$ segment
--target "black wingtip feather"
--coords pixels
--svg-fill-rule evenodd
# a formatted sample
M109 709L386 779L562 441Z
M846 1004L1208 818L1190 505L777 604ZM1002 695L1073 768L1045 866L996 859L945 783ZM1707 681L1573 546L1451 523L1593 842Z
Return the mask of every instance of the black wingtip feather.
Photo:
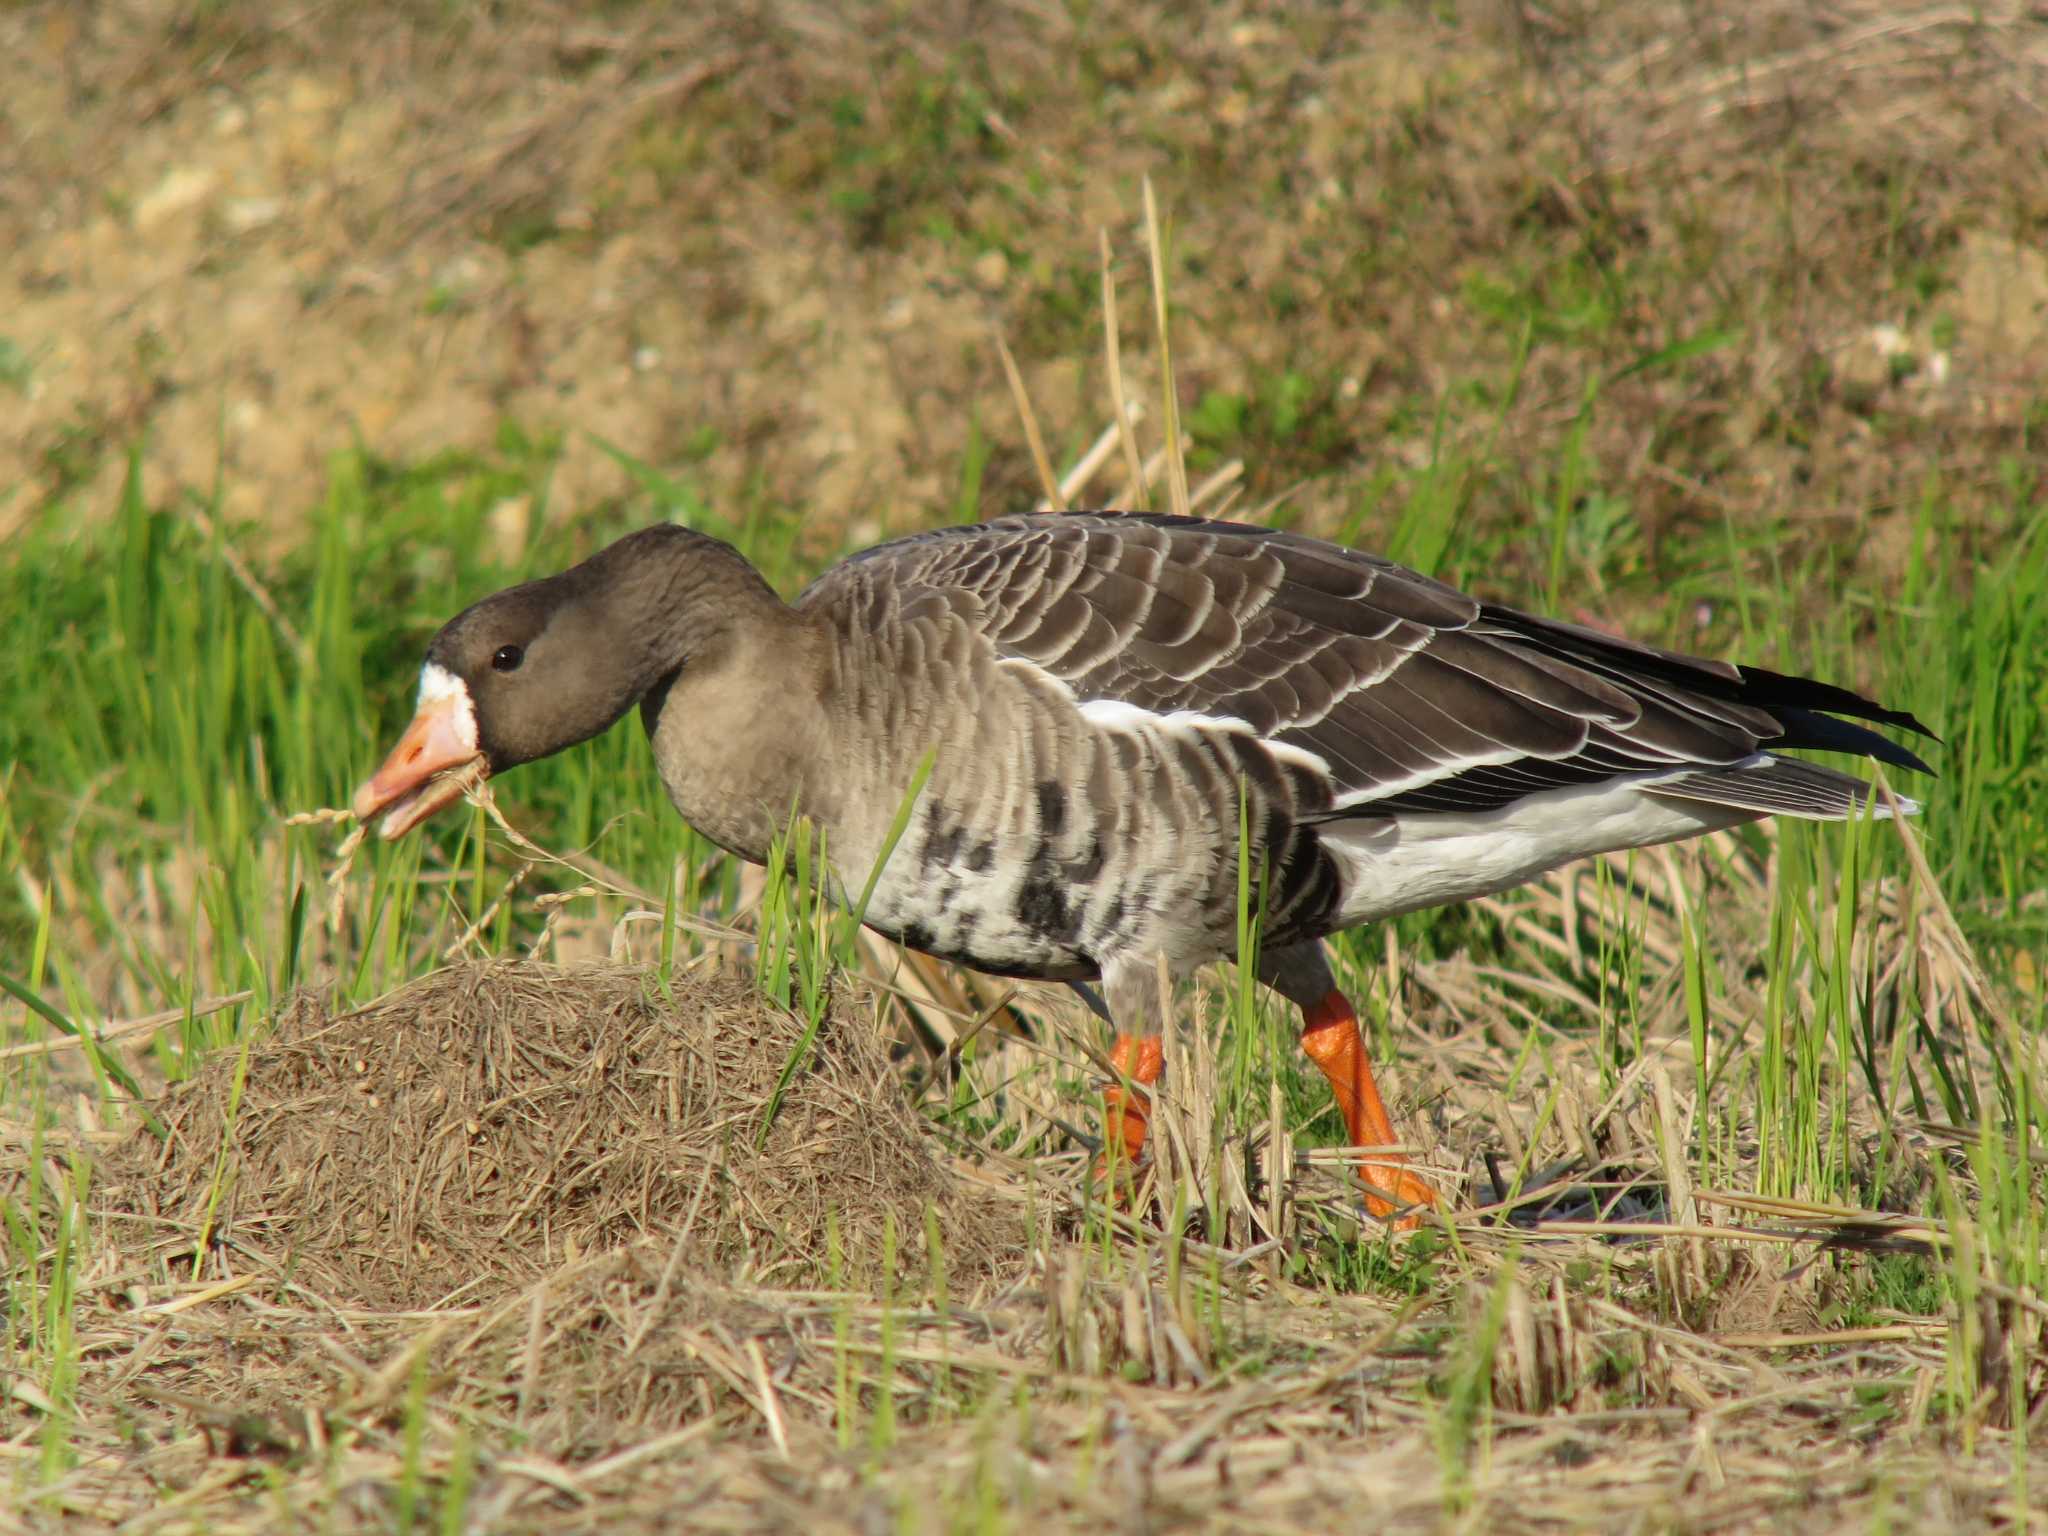
M1808 678L1789 675L1743 664L1737 668L1746 687L1744 700L1768 709L1801 709L1868 720L1906 730L1940 744L1940 738L1909 712L1889 709L1854 691ZM1925 772L1932 772L1916 759L1908 765Z
M1573 662L1597 656L1620 670L1657 678L1711 697L1771 710L1800 709L1847 716L1907 730L1939 743L1940 738L1909 712L1889 709L1849 689L1756 666L1721 663L1645 645L1582 626L1538 617L1490 604L1483 609L1484 620Z
M1916 753L1865 726L1802 707L1768 706L1784 728L1781 736L1762 743L1768 750L1801 749L1834 751L1867 757L1893 766L1933 776L1936 771Z

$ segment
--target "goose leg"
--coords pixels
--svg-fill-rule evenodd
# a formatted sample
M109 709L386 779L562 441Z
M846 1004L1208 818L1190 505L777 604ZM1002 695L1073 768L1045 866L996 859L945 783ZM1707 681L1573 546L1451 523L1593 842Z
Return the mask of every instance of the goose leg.
M1398 1140L1376 1085L1354 1009L1335 982L1319 942L1281 949L1260 957L1259 977L1303 1010L1302 1049L1329 1080L1353 1147L1394 1145ZM1409 1169L1407 1157L1390 1152L1362 1170L1367 1210L1382 1220L1409 1206L1432 1207L1438 1202L1434 1189ZM1395 1223L1397 1229L1408 1230L1420 1224L1420 1213L1412 1211Z
M1143 1089L1157 1082L1163 1070L1163 1044L1158 1035L1118 1034L1110 1054L1111 1065L1133 1086L1127 1089L1121 1081L1104 1090L1104 1169L1112 1165L1119 1152L1126 1169L1136 1165L1143 1153L1149 1127L1150 1099Z
M1128 1172L1143 1156L1148 1133L1151 1102L1146 1090L1158 1081L1163 1071L1163 1042L1161 1036L1120 1027L1144 1019L1147 982L1156 985L1156 971L1129 958L1120 958L1105 968L1103 992L1078 981L1068 985L1102 1021L1116 1031L1109 1059L1120 1079L1104 1090L1104 1144L1095 1169L1096 1176L1107 1180L1119 1164Z

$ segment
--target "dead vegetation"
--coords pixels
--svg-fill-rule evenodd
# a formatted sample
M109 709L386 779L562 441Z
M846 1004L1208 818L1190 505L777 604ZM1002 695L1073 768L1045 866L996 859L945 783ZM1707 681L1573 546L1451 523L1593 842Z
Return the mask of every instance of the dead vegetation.
M866 1019L843 1008L777 1091L806 1034L800 1019L763 1003L749 980L679 976L665 984L640 967L556 970L520 962L446 969L338 1018L301 994L241 1060L225 1054L154 1106L165 1135L142 1131L105 1152L95 1208L100 1261L89 1287L106 1302L92 1352L119 1364L92 1377L97 1404L146 1402L203 1432L214 1455L299 1460L347 1422L394 1412L419 1370L431 1373L438 1401L490 1416L573 1467L692 1421L737 1416L781 1446L832 1406L830 1366L817 1351L865 1296L912 1298L890 1324L916 1340L935 1327L970 1354L988 1329L974 1310L1023 1269L1023 1215L1016 1203L955 1177L918 1125Z
M806 1048L803 1021L760 999L749 977L682 978L664 989L639 969L576 969L485 963L442 970L337 1018L306 994L288 1004L259 1046L175 1088L154 1108L168 1135L139 1139L104 1169L107 1200L147 1229L187 1232L316 1294L402 1311L490 1303L583 1255L637 1241L666 1242L692 1266L776 1289L866 1280L882 1267L886 1228L895 1263L922 1274L928 1222L947 1234L946 1259L965 1285L986 1272L1003 1247L994 1213L974 1205L933 1160L870 1027L849 1009Z
M1390 955L1397 1081L1438 1171L1470 1179L1451 1226L1406 1254L1378 1247L1325 1154L1297 1151L1284 1121L1228 1117L1222 1040L1206 1029L1177 1036L1155 1128L1160 1155L1142 1199L1120 1211L1095 1202L1060 1127L1087 1121L1095 1084L1078 1022L1046 1008L1049 1036L987 1042L963 1066L971 1095L1000 1108L971 1140L912 1114L866 1008L838 1007L759 1139L803 1023L720 974L466 962L343 1015L300 996L242 1058L228 1051L155 1107L166 1132L103 1145L85 1209L59 1147L40 1166L51 1231L91 1230L76 1306L78 1470L38 1496L44 1511L171 1530L271 1528L280 1508L324 1529L386 1530L456 1497L475 1529L926 1529L1004 1506L1058 1522L1134 1518L1204 1529L1327 1529L1332 1512L1418 1530L1465 1512L1505 1529L1739 1528L1796 1507L1819 1529L1963 1528L2014 1521L2012 1446L1995 1426L2048 1417L2039 1300L1988 1286L1966 1313L1842 1312L1860 1265L1886 1253L1946 1255L1968 1228L1697 1187L1689 1148L1700 1124L1676 997L1647 1003L1652 1050L1608 1092L1588 1037L1552 1040L1539 1104L1513 1086L1533 1036L1515 992L1546 973L1582 987L1624 923L1647 945L1682 947L1671 894L1708 895L1729 924L1758 920L1764 880L1725 838L1625 884L1613 870L1574 869L1504 901L1500 916L1548 957L1515 981ZM1941 1149L1845 1080L1861 1142L1900 1141L1922 1179ZM1305 1282L1301 1259L1346 1248L1381 1266L1374 1296ZM1940 966L1946 937L1909 940L1880 912L1866 942L1910 975ZM1983 1037L1960 982L1949 1003L1959 1053Z

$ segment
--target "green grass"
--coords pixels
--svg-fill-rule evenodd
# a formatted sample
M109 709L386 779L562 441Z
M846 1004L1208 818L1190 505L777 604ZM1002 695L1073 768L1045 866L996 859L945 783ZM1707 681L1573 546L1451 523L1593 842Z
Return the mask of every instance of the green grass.
M0 811L0 854L25 875L0 892L0 952L19 957L7 971L70 1016L101 1016L110 998L172 1003L253 988L251 1004L192 1024L191 1045L226 1045L297 979L323 917L325 829L279 827L286 813L343 803L405 716L424 638L469 598L569 562L636 523L674 511L741 541L787 588L803 573L795 516L757 507L728 522L708 514L683 485L640 467L648 498L561 529L542 524L513 564L491 558L484 517L507 494L544 496L549 448L508 432L499 454L398 467L345 458L295 550L259 569L261 599L238 577L234 535L145 502L133 476L115 516L81 537L55 514L17 539L0 571L0 608L44 642L0 653L0 760L9 764ZM1926 851L1961 920L1995 965L2042 949L2048 914L2023 899L2048 883L2048 700L2035 660L2048 640L2048 561L2024 558L2048 542L2048 511L2015 501L1983 560L1947 526L1939 496L1929 492L1900 599L1883 605L1842 587L1824 563L1773 569L1770 530L1729 530L1659 564L1687 573L1670 582L1626 573L1646 560L1630 523L1607 525L1632 550L1608 594L1644 637L1847 680L1917 712L1942 737L1936 781L1899 785L1926 800ZM552 846L587 847L652 891L681 859L685 909L716 913L730 893L730 871L667 810L640 733L624 725L588 747L524 769L504 787L521 823ZM1769 952L1778 982L1764 1027L1775 1042L1796 1031L1802 1073L1826 1059L1871 1071L1890 1038L1861 1038L1839 934L1821 932L1827 903L1899 871L1889 838L1799 827L1781 840ZM366 849L373 879L348 909L343 984L353 996L392 985L499 894L502 863L480 853L478 819L455 815L396 847ZM1503 563L1572 578L1577 540L1480 520L1443 488L1483 477L1469 462L1376 476L1352 530L1456 581L1541 606L1546 594L1500 590ZM1484 923L1454 912L1400 920L1400 940L1425 958L1485 941ZM132 921L137 881L177 876L184 889L145 927ZM1801 956L1817 966L1821 1010L1789 1018L1785 990ZM1369 977L1381 942L1370 932L1341 942L1348 967ZM1769 1064L1756 1089L1766 1107L1806 1101L1786 1084ZM1939 1072L1909 1061L1916 1097L1938 1095ZM1618 988L1636 975L1625 953L1604 974ZM1688 617L1711 602L1712 623L1688 633ZM1562 474L1583 480L1568 438ZM1264 1088L1234 1074L1239 1095Z
M275 618L237 577L222 542L177 511L145 507L132 480L116 518L84 541L63 536L58 517L23 538L1 576L6 611L24 615L50 643L34 655L16 648L0 666L8 707L0 747L13 768L1 833L10 862L29 873L59 929L75 924L81 943L51 945L46 961L57 997L86 1014L111 989L176 1001L253 986L261 1003L286 987L320 917L325 830L280 827L288 812L342 804L406 716L425 638L468 597L564 564L652 513L619 513L583 526L575 536L543 535L516 566L482 556L484 514L510 487L541 488L545 463L518 455L487 463L449 461L402 470L357 461L342 469L300 552L260 576ZM377 877L355 923L350 991L381 988L415 968L420 935L473 919L493 895L490 872L475 873L475 823L453 816L418 845L367 850ZM642 739L622 730L588 754L546 765L526 786L535 826L563 845L582 846L604 833L605 852L655 885L679 844ZM195 897L150 944L110 901L112 870L189 874ZM46 918L18 882L0 915L0 945L18 954ZM471 877L422 889L417 879L423 857ZM208 1044L234 1038L240 1018L216 1020Z

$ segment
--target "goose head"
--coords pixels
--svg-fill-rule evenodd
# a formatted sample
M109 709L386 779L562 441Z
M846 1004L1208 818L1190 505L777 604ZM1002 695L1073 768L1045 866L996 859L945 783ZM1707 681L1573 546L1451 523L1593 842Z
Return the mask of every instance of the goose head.
M352 809L361 822L382 814L381 837L394 840L459 798L468 786L513 767L554 754L600 734L651 691L684 668L714 670L725 660L733 630L763 603L781 604L755 570L728 545L676 525L657 525L622 539L565 572L500 591L475 603L444 625L427 647L414 718L380 767L355 793Z

